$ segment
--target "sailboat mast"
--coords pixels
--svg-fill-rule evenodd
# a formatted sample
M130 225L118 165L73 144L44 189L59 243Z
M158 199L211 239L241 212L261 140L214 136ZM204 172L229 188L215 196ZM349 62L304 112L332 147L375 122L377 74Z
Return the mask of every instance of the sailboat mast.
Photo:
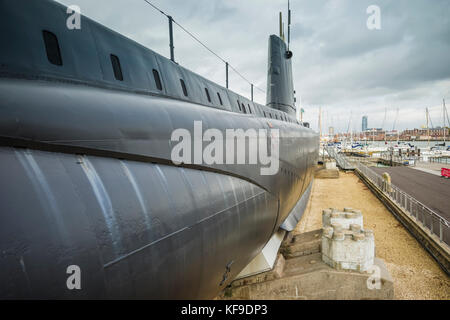
M427 131L428 147L429 147L430 140L429 131L429 115L428 106L426 109L426 121Z
M385 111L384 118L383 122L382 129L384 132L384 139L386 145L386 132L385 125L387 113L387 107L385 107Z
M352 122L352 118L350 118L350 136L351 148L353 145L353 133Z
M322 137L322 117L321 119L322 113L322 109L323 108L319 107L319 136L321 141Z
M443 121L444 137L444 147L446 144L446 137L447 129L445 125L446 122L445 121L446 112L445 99L443 99Z

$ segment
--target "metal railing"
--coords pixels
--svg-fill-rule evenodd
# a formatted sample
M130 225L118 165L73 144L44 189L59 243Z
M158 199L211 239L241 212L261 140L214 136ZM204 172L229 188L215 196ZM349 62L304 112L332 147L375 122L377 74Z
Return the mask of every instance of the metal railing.
M346 156L339 153L338 152L336 148L328 146L323 147L327 152L330 157L331 158L335 159L337 164L341 169L346 170L353 170L356 168L347 160Z
M175 63L174 48L173 24L177 25L178 27L207 50L208 51L215 56L225 64L225 73L226 77L225 81L227 90L229 87L229 79L228 75L229 73L229 69L232 69L236 74L250 85L251 93L251 101L253 101L253 89L255 88L263 93L267 93L265 91L257 86L242 75L239 71L223 58L209 47L202 41L196 36L177 21L170 15L163 11L149 0L144 0L146 3L161 14L168 18L169 26L169 37L170 59Z
M432 163L446 164L450 164L450 157L446 156L441 156L443 157L432 157L428 158L429 162Z
M404 164L408 162L411 163L411 159L413 163L420 161L429 162L431 163L450 164L450 157L446 156L438 155L419 155L415 154L409 155L405 153L398 155L398 153L394 154L390 152L380 152L380 158L384 160Z
M387 196L406 212L416 223L421 225L435 235L439 237L440 241L450 245L450 222L411 196L392 184L389 186L382 177L368 167L361 163L357 163L357 170L379 188Z
M409 156L405 154L400 155L396 154L393 154L389 152L381 152L380 154L380 158L387 161L390 161L401 164L415 164L415 162L419 161L423 158L422 157L417 155L409 155Z

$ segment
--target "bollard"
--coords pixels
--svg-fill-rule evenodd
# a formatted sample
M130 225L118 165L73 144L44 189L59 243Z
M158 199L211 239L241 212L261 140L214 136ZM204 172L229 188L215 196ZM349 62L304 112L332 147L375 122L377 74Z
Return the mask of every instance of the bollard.
M383 182L383 191L388 192L388 193L392 192L391 183L391 179L390 175L386 172L385 171L382 175L384 181Z

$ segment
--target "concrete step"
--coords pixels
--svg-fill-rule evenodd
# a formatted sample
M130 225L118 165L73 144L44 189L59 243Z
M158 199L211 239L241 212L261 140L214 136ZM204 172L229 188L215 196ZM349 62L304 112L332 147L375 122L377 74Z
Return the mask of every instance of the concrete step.
M282 253L285 259L290 259L296 257L313 254L320 252L321 241L322 229L295 235L289 234L281 246L280 253Z
M393 299L394 293L393 281L382 259L375 258L374 265L369 272L362 272L335 270L322 261L322 255L320 248L322 229L300 234L288 234L283 242L280 250L284 253L279 253L273 269L267 272L236 280L222 292L218 299L355 299Z

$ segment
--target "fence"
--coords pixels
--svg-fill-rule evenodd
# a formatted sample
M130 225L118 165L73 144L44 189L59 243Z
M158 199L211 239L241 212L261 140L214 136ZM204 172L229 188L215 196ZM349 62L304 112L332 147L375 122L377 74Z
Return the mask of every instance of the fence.
M408 157L405 155L401 156L392 154L388 152L381 152L380 154L380 158L384 160L391 161L399 163L402 163L407 160L419 160L420 158L421 157L413 156Z
M380 152L380 158L387 161L392 161L398 163L407 163L407 162L411 163L411 159L413 164L418 161L423 161L433 163L446 164L450 164L450 157L448 156L438 154L434 155L420 155L420 156L416 154L410 155L404 153L400 155L389 152Z
M391 184L391 187L386 187L385 181L382 177L366 166L361 163L357 163L357 170L367 178L381 190L400 207L404 209L409 215L414 220L435 235L439 237L440 241L450 245L450 235L449 231L450 223L438 214L397 187Z
M450 157L444 156L442 157L431 157L429 158L429 162L434 163L446 164L450 164Z
M337 148L326 146L324 148L327 152L330 157L330 158L334 158L336 160L337 164L341 169L346 170L352 170L356 168L348 161L344 155L338 153L336 149Z

